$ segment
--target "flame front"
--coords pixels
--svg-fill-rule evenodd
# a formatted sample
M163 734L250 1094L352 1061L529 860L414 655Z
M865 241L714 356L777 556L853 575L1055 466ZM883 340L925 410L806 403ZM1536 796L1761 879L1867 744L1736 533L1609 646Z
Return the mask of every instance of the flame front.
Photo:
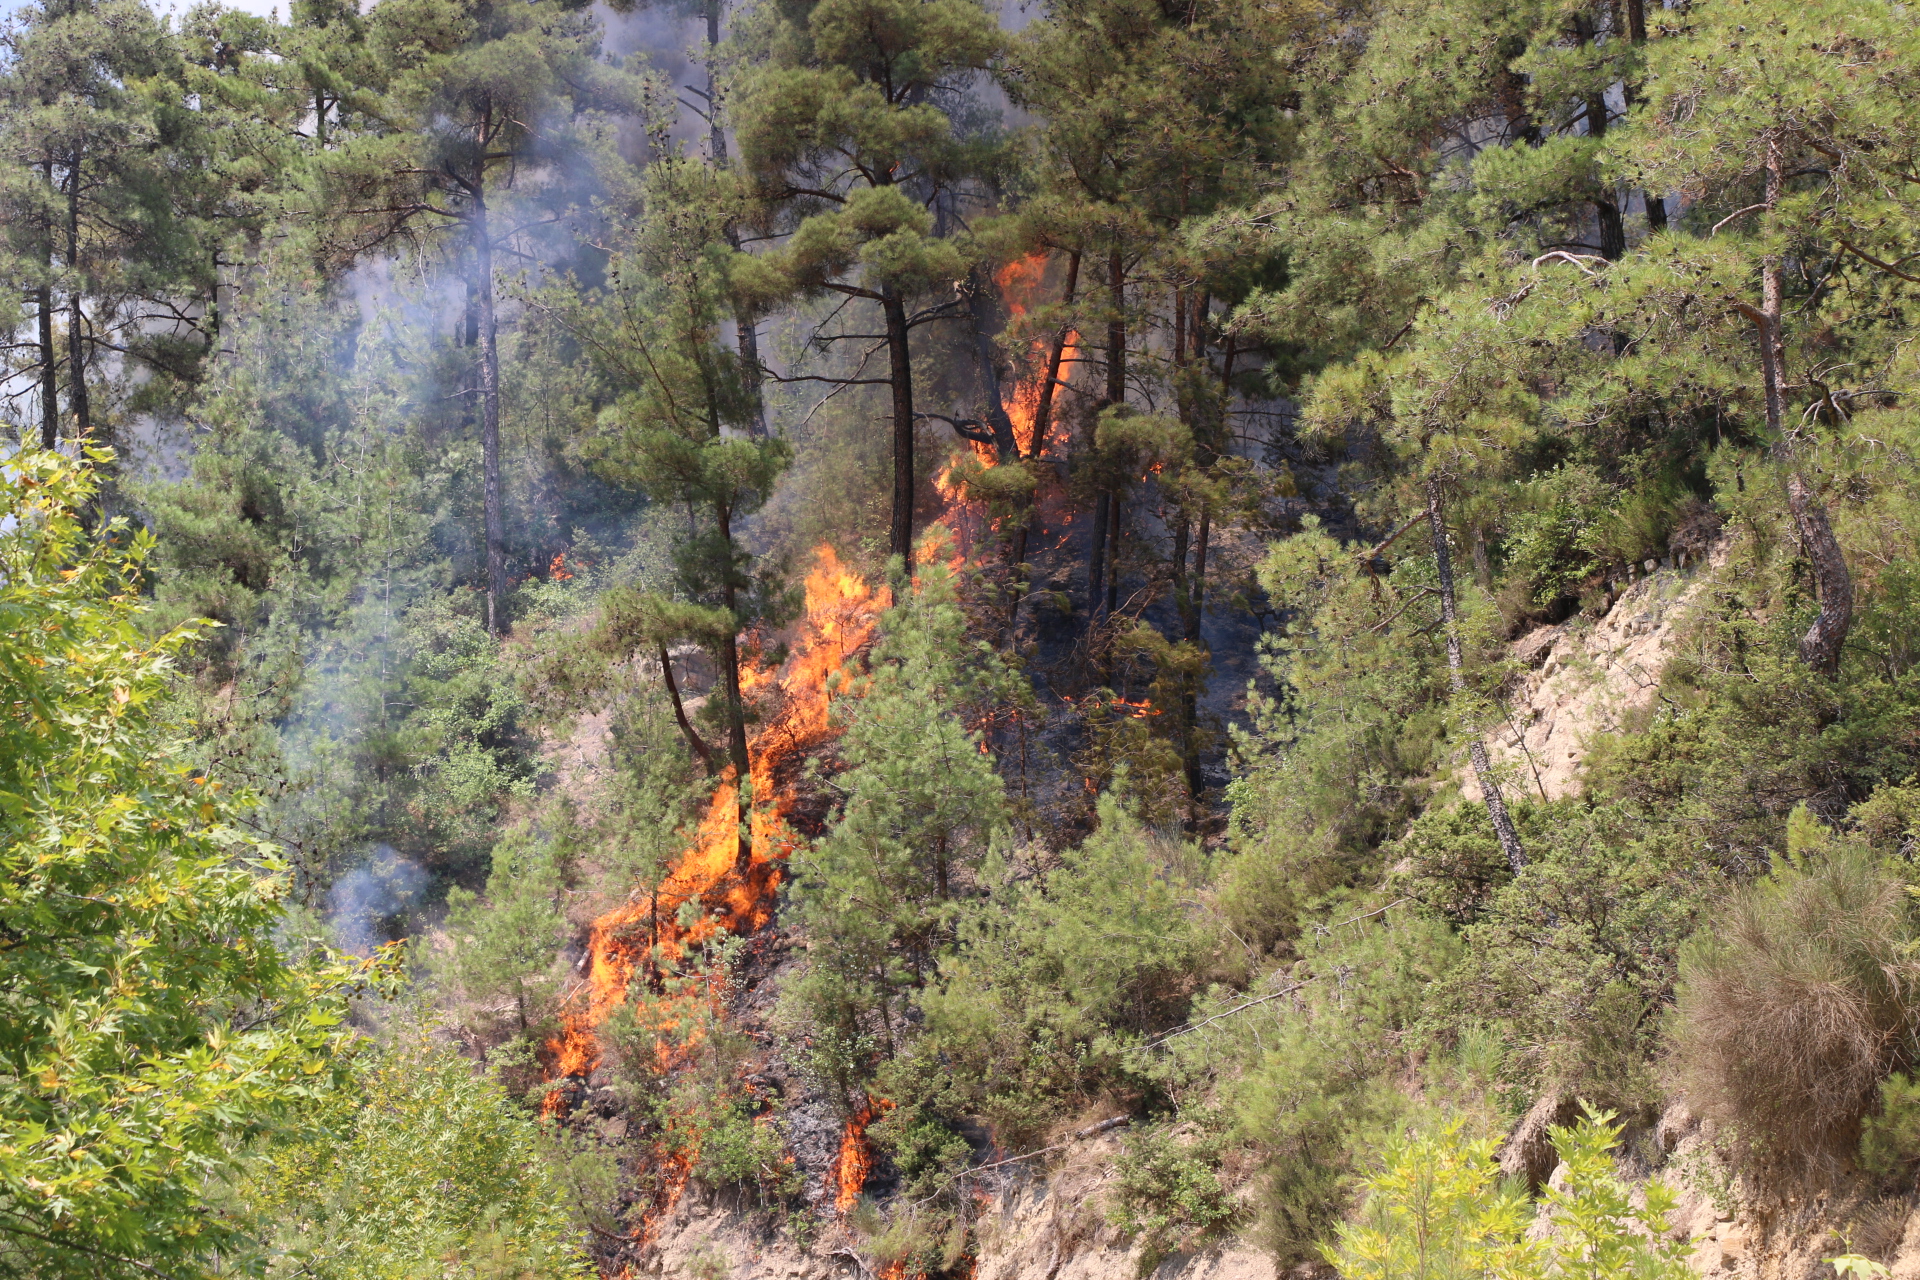
M834 1167L836 1210L844 1215L858 1203L872 1168L872 1151L866 1132L868 1126L881 1114L893 1106L889 1100L866 1097L860 1107L846 1123Z
M784 861L793 843L785 822L793 795L775 785L776 768L796 753L814 745L829 733L830 679L871 636L878 614L890 601L885 587L876 590L840 562L831 547L821 546L806 582L806 617L795 652L778 672L743 667L743 690L772 692L773 711L748 743L753 796L765 800L751 811L751 857L743 875L738 868L738 780L729 773L717 784L692 843L656 888L632 894L625 904L599 917L591 927L587 980L572 993L563 1012L561 1034L548 1042L551 1079L584 1078L601 1060L598 1028L625 1000L636 971L650 955L667 965L723 929L746 935L769 923ZM566 1094L557 1089L548 1093L542 1114L562 1113ZM679 907L697 901L704 909L692 924L679 924ZM669 1205L684 1182L686 1169L668 1169ZM663 1068L672 1066L672 1050L663 1039L658 1048ZM718 992L711 989L686 998L718 1000Z

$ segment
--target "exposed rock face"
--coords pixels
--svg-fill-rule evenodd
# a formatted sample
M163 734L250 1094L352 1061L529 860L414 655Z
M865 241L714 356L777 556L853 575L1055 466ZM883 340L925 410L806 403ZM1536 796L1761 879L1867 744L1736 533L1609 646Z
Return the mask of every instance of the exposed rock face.
M979 1202L975 1280L1140 1280L1141 1249L1107 1221L1102 1193L1119 1150L1119 1137L1105 1134L1077 1146L1061 1164L1044 1175L1016 1176L992 1196ZM856 1261L852 1238L831 1221L805 1249L722 1199L691 1190L662 1223L654 1248L634 1274L680 1280L868 1280L872 1276ZM1275 1280L1276 1270L1270 1256L1250 1245L1231 1240L1208 1250L1171 1255L1146 1274L1154 1280Z
M1660 675L1675 651L1676 635L1710 592L1716 573L1727 563L1730 541L1721 539L1693 567L1681 569L1649 560L1654 567L1625 585L1606 614L1596 622L1581 618L1553 627L1540 627L1515 641L1510 655L1530 671L1519 680L1508 701L1507 725L1490 735L1488 744L1494 764L1520 793L1553 800L1576 793L1588 742L1594 735L1617 731L1657 701ZM1479 800L1479 790L1469 771L1462 770L1463 791L1469 799Z
M1546 1184L1558 1161L1550 1131L1551 1127L1569 1125L1578 1118L1579 1104L1573 1097L1550 1093L1539 1098L1511 1134L1499 1153L1500 1170L1505 1177L1524 1178L1530 1190L1537 1191Z

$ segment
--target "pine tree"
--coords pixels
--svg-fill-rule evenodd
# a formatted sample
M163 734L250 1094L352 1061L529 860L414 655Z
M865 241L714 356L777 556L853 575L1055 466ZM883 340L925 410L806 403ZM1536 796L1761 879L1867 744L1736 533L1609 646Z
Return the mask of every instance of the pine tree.
M735 286L745 306L767 306L798 296L830 293L876 305L888 365L885 378L852 377L838 381L889 387L893 472L888 550L905 560L914 544L916 414L911 334L924 324L966 315L966 300L955 295L970 266L946 214L958 189L982 160L980 143L960 136L950 110L974 72L985 67L1001 43L995 23L976 0L821 0L814 5L772 11L753 44L765 60L739 77L733 114L742 163L766 199L777 205L787 239L777 250L736 262Z
M485 0L408 0L373 11L365 39L377 52L381 110L368 118L386 123L318 157L316 207L321 258L336 269L415 234L433 235L457 229L468 263L467 343L475 347L482 446L488 628L498 635L506 630L507 557L500 456L501 388L494 254L524 229L505 220L511 189L500 177L544 160L564 174L563 157L581 150L575 122L591 113L636 114L645 107L639 78L600 62L598 29L586 13L549 1L536 5L504 5ZM339 23L340 38L354 38L354 27Z

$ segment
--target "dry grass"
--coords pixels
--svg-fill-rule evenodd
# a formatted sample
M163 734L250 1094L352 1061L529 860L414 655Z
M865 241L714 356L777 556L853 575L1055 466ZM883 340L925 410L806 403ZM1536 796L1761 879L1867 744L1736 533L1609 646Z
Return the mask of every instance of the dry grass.
M1914 1207L1910 1198L1902 1196L1874 1201L1864 1206L1855 1219L1848 1236L1852 1251L1889 1265L1893 1262L1903 1241L1907 1224Z
M1719 1123L1751 1157L1787 1171L1827 1164L1851 1150L1881 1077L1914 1059L1915 1018L1911 1000L1920 990L1920 969L1909 954L1916 935L1913 907L1903 884L1866 851L1836 847L1830 854L1780 871L1736 895L1683 960L1672 1066L1696 1113Z

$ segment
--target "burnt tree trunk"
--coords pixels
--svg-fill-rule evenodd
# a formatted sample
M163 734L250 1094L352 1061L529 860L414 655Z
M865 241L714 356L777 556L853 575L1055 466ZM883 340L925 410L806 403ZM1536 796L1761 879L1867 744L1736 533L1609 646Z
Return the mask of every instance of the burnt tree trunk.
M888 288L881 298L890 363L891 403L893 426L893 487L889 545L890 554L900 556L905 564L912 565L915 488L914 446L915 442L914 405L909 341L910 333L903 299Z
M79 197L82 169L80 156L76 153L73 157L68 176L67 233L67 264L71 280L69 287L69 403L73 420L73 436L78 441L87 441L91 431L90 410L86 384L84 317L82 302L82 282L79 270Z
M1071 329L1063 324L1056 333L1051 344L1034 415L1031 441L1025 457L1030 460L1039 458L1045 451L1047 435L1050 430L1060 371ZM1039 526L1040 513L1036 488L1035 499L1018 533L1014 559L1017 578L1009 609L1009 625L1010 629L1030 585L1026 566L1030 543ZM1080 251L1070 252L1062 304L1070 305L1074 299L1081 259Z
M712 751L691 724L685 712L667 645L662 641L657 644L657 656L661 666L664 686L668 694L677 724L708 775L712 776L718 771Z
M1109 252L1108 273L1109 313L1107 327L1105 392L1096 410L1096 425L1098 411L1125 403L1127 330L1124 309L1125 266L1123 250L1117 243ZM1108 609L1112 593L1107 584L1112 562L1117 558L1117 513L1114 508L1119 499L1110 489L1104 488L1097 494L1089 566L1089 631L1093 628Z
M728 751L735 778L738 831L736 870L744 876L751 862L752 842L750 822L751 788L752 784L744 717L744 704L740 676L740 662L735 628L737 591L732 572L728 568L722 576L722 600L729 619L723 633L721 662L727 713ZM732 547L731 510L724 504L717 504L715 513L718 529L724 546Z

